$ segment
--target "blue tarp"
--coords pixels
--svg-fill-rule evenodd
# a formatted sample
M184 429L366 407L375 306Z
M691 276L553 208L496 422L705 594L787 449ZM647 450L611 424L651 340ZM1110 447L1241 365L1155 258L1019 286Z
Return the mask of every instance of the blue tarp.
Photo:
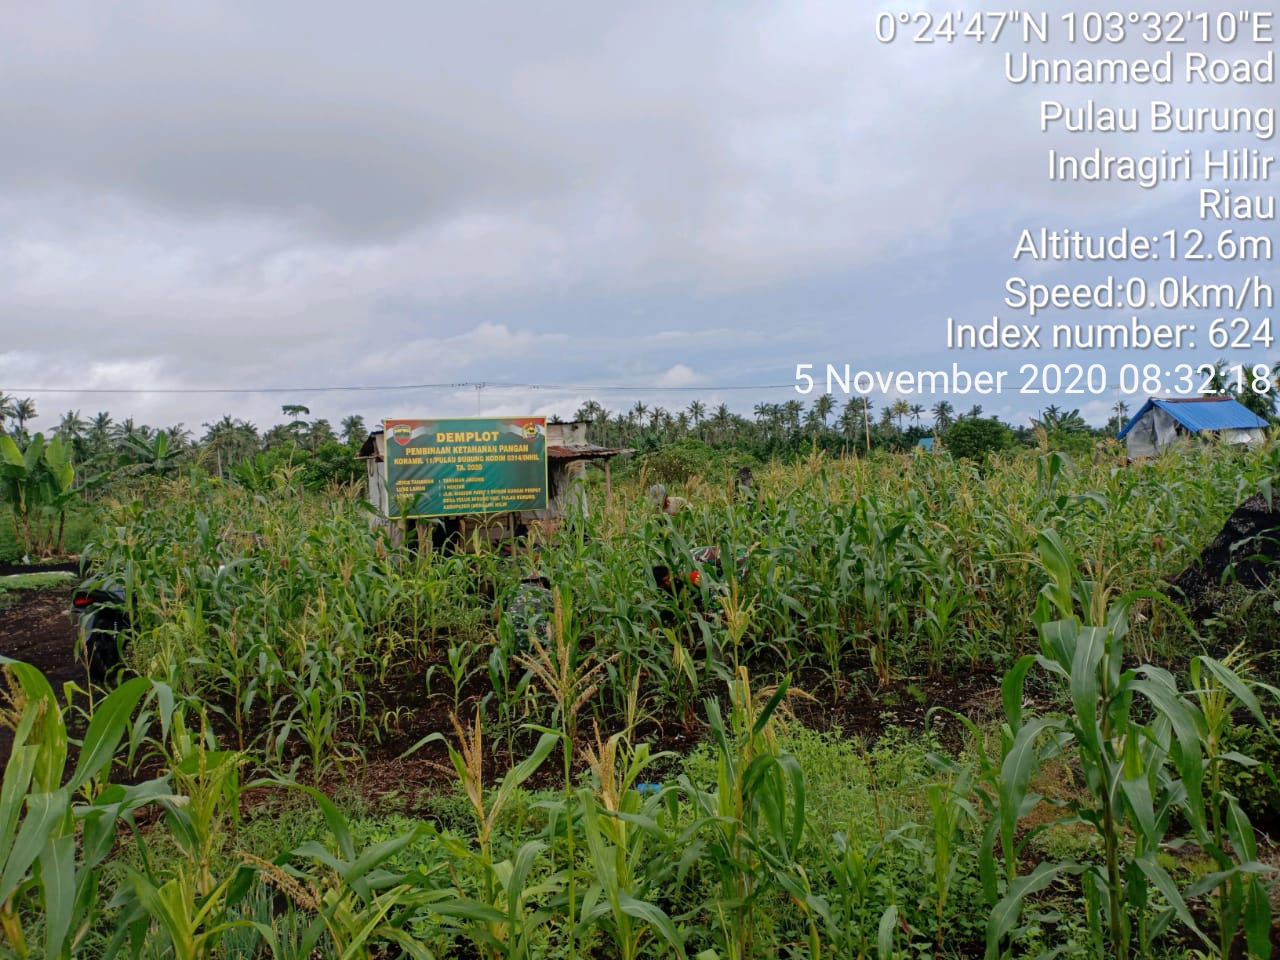
M1172 399L1150 398L1117 435L1117 439L1123 439L1136 424L1153 408L1161 409L1192 433L1207 431L1266 428L1269 424L1230 396L1203 398Z

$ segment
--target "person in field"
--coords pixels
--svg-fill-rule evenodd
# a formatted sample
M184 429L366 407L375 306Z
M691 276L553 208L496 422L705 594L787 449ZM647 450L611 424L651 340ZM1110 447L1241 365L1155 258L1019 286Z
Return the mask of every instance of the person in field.
M754 476L751 467L743 465L739 470L735 480L733 498L734 502L744 502L748 504L755 504L756 496Z
M680 608L687 605L702 615L708 613L707 599L714 594L726 594L729 588L724 573L720 548L716 546L695 547L690 553L689 560L674 572L669 566L662 564L652 566L652 574L656 586L673 600L675 607ZM747 555L736 557L735 564L736 577L740 582L747 574ZM669 623L674 615L669 608L663 615L664 622ZM687 599L690 590L694 591L691 599Z
M659 483L653 485L650 489L650 500L659 511L668 515L674 515L688 508L690 501L681 497L672 497L668 495L664 484Z
M494 608L494 618L500 630L504 624L510 628L514 645L513 654L527 653L531 648L530 638L534 637L545 646L551 642L551 625L554 614L554 599L550 580L541 574L532 574L525 577L503 597L502 602Z

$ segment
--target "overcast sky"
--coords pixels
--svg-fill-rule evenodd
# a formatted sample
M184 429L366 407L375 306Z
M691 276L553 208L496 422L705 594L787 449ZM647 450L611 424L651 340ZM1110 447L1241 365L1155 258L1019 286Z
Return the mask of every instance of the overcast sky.
M678 409L695 399L749 413L754 403L792 400L798 362L886 372L938 368L1012 370L1004 396L945 398L1020 422L1053 400L1101 423L1118 396L1037 398L1016 393L1022 362L1105 362L1113 384L1122 359L1171 365L1171 356L959 354L945 350L945 322L1029 321L1000 302L1008 276L1078 282L1132 265L1013 264L1011 250L1022 227L1157 233L1199 225L1190 188L1049 183L1046 150L1132 152L1222 145L1276 149L1253 136L1041 133L1040 100L1146 105L1154 96L1190 105L1274 105L1275 87L1049 88L1008 84L1002 55L1023 45L876 43L875 11L904 7L834 0L662 2L208 2L186 2L0 4L0 391L37 401L36 429L52 429L67 409L195 429L228 413L268 427L291 402L327 418L537 413L567 416L588 397L616 411L640 401ZM1206 281L1276 271L1269 265L1192 270ZM1054 43L1036 55L1104 56L1114 50ZM488 386L335 392L316 388L478 383ZM240 388L242 393L91 393L87 391L179 389ZM1224 353L1201 346L1176 362L1208 361ZM1092 311L1074 319L1115 321L1130 314ZM565 386L534 391L501 388L503 382Z

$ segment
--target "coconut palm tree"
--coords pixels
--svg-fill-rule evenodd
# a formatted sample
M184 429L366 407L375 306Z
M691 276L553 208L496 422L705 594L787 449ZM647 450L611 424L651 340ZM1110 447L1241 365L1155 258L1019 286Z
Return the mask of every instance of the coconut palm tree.
M937 431L944 431L950 426L954 418L954 407L949 401L943 400L939 400L934 406L931 411L934 419L934 429Z
M899 398L891 403L890 409L892 416L896 417L898 422L898 431L902 433L903 427L903 418L910 414L910 405L905 399Z
M835 402L833 397L828 392L816 398L814 403L813 412L818 419L824 431L827 426L827 419L831 415L835 408Z
M16 407L17 401L15 397L6 394L0 391L0 432L4 432L4 424L6 419L16 417Z
M704 404L699 400L694 399L690 404L687 411L689 418L696 430L699 427L706 415L706 409Z
M362 444L367 437L368 433L363 416L355 414L344 418L341 422L342 439L348 446L357 447Z
M63 415L56 430L56 435L61 437L66 442L73 442L84 438L88 425L86 421L81 417L79 410L71 410Z
M726 404L721 403L716 409L711 419L717 441L723 441L727 429L731 422L731 414Z
M324 418L318 418L309 425L306 432L306 446L313 451L326 444L337 440L337 436L334 432L328 420Z
M11 416L17 422L16 433L25 443L26 437L26 431L25 426L27 421L37 418L36 402L30 397L17 401L13 406Z
M189 448L192 435L192 431L182 422L178 422L166 428L162 432L166 433L169 439L170 446L177 450L185 450Z
M119 447L126 441L133 438L137 435L138 430L133 417L128 417L123 420L115 423L111 430L111 438L115 446Z
M89 425L87 441L89 456L94 458L103 456L109 452L111 445L111 429L113 421L109 412L101 411L94 416Z
M225 415L222 419L213 423L203 423L206 431L201 441L203 456L215 462L218 476L224 476L232 466L252 456L259 449L260 439L254 425Z
M780 412L783 429L791 433L799 432L800 427L800 418L803 411L803 404L798 400L793 399L785 402L782 406Z

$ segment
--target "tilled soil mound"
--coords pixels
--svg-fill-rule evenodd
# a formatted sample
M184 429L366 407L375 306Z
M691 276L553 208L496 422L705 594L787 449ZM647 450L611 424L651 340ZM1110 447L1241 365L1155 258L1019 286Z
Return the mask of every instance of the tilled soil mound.
M1184 601L1192 618L1202 620L1216 613L1221 587L1234 582L1253 591L1268 587L1280 571L1280 497L1275 497L1269 506L1263 494L1256 494L1240 505L1227 520L1219 534L1202 552L1198 561L1188 566L1169 582L1174 594Z

